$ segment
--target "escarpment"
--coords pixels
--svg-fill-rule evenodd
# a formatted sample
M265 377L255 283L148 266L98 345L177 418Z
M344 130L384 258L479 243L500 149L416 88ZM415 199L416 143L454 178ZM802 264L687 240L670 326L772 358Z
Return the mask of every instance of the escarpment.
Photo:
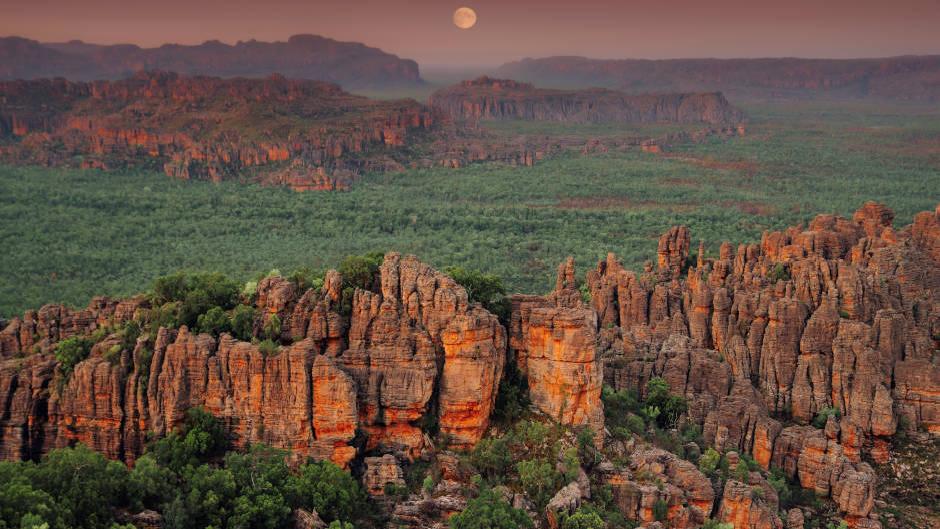
M189 77L167 72L142 72L129 79L117 81L71 82L61 79L0 82L0 159L6 163L108 170L155 169L178 179L251 181L301 190L345 190L363 173L434 167L461 167L473 162L493 161L532 166L538 158L562 148L557 142L547 140L507 139L453 125L443 114L413 100L381 101L347 93L338 86L327 82L292 80L276 74L264 79Z
M336 85L323 82L290 80L276 75L263 79L225 79L145 72L125 80L81 83L61 80L12 81L0 84L0 130L8 141L0 150L0 157L9 162L107 169L130 167L158 168L171 177L218 181L237 178L308 189L343 189L362 170L396 165L395 153L435 127L436 119L427 108L411 100L380 102L346 93Z
M96 299L88 309L76 311L53 305L12 320L0 335L4 397L1 444L4 458L36 457L48 450L81 442L112 457L131 461L142 452L147 434L164 435L180 424L189 408L199 406L222 419L239 445L262 442L290 450L299 456L310 456L346 465L363 449L389 448L417 454L429 445L427 434L419 427L421 422L434 422L455 447L475 445L487 429L504 363L507 337L497 318L467 299L466 291L449 278L410 257L388 254L382 267L376 292L356 291L349 316L339 312L341 278L335 273L328 274L322 288L301 292L288 280L272 276L259 283L255 326L258 332L278 320L280 349L273 355L256 344L236 340L229 335L197 334L184 326L176 330L160 327L152 339L143 337L116 357L105 354L119 341L113 332L92 348L90 357L66 374L50 353L57 342L103 329L105 333L154 310L144 298L124 302ZM367 435L364 447L356 437L360 430Z
M639 272L627 271L611 253L580 281L571 259L560 266L555 289L545 296L514 295L504 322L470 299L464 287L413 257L389 253L362 288L352 289L340 274L330 271L314 289L275 275L258 282L250 331L256 343L196 332L186 326L147 326L160 311L144 296L119 301L98 297L82 311L53 304L11 320L0 333L0 458L36 458L54 448L83 443L111 457L133 462L151 435L164 435L180 424L187 409L198 405L221 419L238 447L260 442L364 471L374 496L403 481L400 465L422 458L439 466L442 481L396 505L393 519L407 527L439 526L467 504L461 483L470 480L450 450L471 449L490 433L500 387L512 368L525 383L531 415L580 433L590 428L597 456L545 499L556 511L542 513L522 492L507 492L514 506L550 521L588 500L591 481L609 486L610 502L626 519L648 524L664 522L675 528L699 527L710 519L754 529L795 528L804 515L798 508L781 517L784 501L771 481L770 469L831 503L852 528L880 528L877 499L881 468L895 456L894 443L901 433L914 443L940 435L940 209L916 215L912 225L897 229L888 208L868 202L851 219L821 214L806 225L763 234L759 243L693 249L693 233L686 227L671 228L659 241L655 258ZM604 386L649 398L653 380L684 400L681 422L699 427L702 437L670 452L642 438L644 424L627 437L605 421ZM56 345L77 337L92 337L88 357L71 367L56 360ZM713 448L734 472L719 479L685 458ZM133 321L150 330L131 342L120 330ZM666 409L646 411L653 419Z
M189 75L205 75L227 77L241 76L260 77L278 73L294 78L333 82L348 88L416 86L422 84L417 63L356 42L343 42L316 35L301 34L291 36L285 41L266 42L253 39L230 45L215 40L196 45L169 44L153 48L144 48L134 45L105 45L75 41L60 43L44 43L17 37L0 37L0 79L32 79L42 77L63 77L74 80L120 79L140 70L170 70Z
M457 120L503 120L507 119L585 123L609 122L630 123L703 123L715 126L734 126L743 120L743 113L730 105L721 93L681 93L633 95L606 89L563 90L541 89L529 84L510 80L482 77L439 90L430 97L430 105Z

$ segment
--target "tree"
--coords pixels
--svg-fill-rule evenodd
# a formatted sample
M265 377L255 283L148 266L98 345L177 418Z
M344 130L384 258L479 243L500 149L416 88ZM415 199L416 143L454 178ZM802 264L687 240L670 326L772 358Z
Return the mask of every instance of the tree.
M167 505L164 511L164 526L168 529L187 529L220 528L226 527L229 518L235 510L234 503L237 496L237 489L234 477L228 469L217 469L204 464L194 467L188 467L185 487L175 499Z
M449 519L449 525L451 529L510 529L533 528L532 522L523 510L514 508L497 493L490 489L486 488L481 491L479 496L469 501L466 508L461 512L454 515Z
M648 382L646 388L646 397L645 401L646 407L660 410L655 417L650 416L650 419L654 419L661 428L673 428L682 414L686 412L687 406L685 399L679 396L671 394L668 384L665 380L659 377L655 377Z
M171 432L169 435L157 441L150 446L149 451L158 463L181 475L186 466L195 466L223 454L228 446L228 439L223 425L213 416L200 408L191 408L187 413L186 419L181 430Z
M506 473L506 469L511 467L513 460L508 441L504 438L498 438L490 437L481 440L470 454L470 462L481 475L485 477L491 482L500 482L504 477Z
M211 308L205 313L198 316L197 323L198 332L210 334L217 337L222 333L230 331L231 327L230 321L224 310L217 306Z
M519 462L516 466L519 475L520 483L528 495L540 509L545 507L551 497L560 487L561 477L553 464L547 460L539 459L533 459Z
M147 509L157 509L163 504L171 500L176 492L176 477L172 471L159 465L153 455L145 454L135 461L134 467L129 473L127 486L128 496L132 505L138 510Z
M264 445L252 445L246 453L229 452L225 458L225 468L232 473L239 494L234 500L230 526L236 528L276 529L285 526L291 513L291 509L284 494L290 473L285 461L286 453Z
M480 302L485 309L496 315L503 321L508 321L510 306L501 278L493 274L489 274L456 266L446 267L444 272L466 289L470 302Z
M94 345L92 341L83 337L71 337L61 341L56 345L55 352L55 356L60 365L61 370L68 376L78 363L84 360L89 356L92 346Z
M255 314L255 309L247 305L238 305L232 312L230 327L233 335L236 339L244 341L249 341L253 338Z
M706 476L710 476L714 474L718 467L721 459L721 454L711 447L710 446L700 458L698 464L699 468Z
M82 445L72 448L53 450L37 465L24 467L33 487L40 489L53 497L63 521L67 527L78 529L96 529L110 524L113 520L111 507L123 505L126 493L127 468L120 462L106 460L103 456Z
M33 464L16 462L0 462L0 529L17 529L23 527L37 527L47 523L46 527L61 528L65 527L59 515L60 510L53 497L46 492L35 488L25 474L23 466Z
M325 521L346 520L356 520L368 512L367 497L359 484L352 476L330 461L311 461L299 468L297 473L289 478L287 484L288 496L293 507L316 511Z

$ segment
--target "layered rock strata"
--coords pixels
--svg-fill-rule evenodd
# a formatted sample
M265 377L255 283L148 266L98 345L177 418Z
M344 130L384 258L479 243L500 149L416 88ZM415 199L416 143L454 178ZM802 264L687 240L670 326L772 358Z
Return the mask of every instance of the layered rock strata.
M456 120L502 120L509 119L582 123L612 122L629 123L704 123L714 125L735 125L742 121L743 114L729 104L721 93L682 93L635 95L604 89L564 90L540 89L530 84L504 79L482 77L439 90L430 97L430 105Z

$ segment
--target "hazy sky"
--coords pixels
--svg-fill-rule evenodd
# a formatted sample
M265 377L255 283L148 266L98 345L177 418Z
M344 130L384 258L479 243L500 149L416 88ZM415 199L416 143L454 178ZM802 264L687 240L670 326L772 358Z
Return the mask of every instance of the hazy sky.
M25 0L0 0L0 35L18 35L44 41L81 40L100 43L131 43L152 46L167 42L193 44L212 39L233 43L239 40L284 40L293 33L314 33L342 40L359 41L418 61L425 66L494 65L519 58L562 54L609 58L734 57L776 56L851 57L940 53L940 0L540 0ZM452 11L463 4L476 9L479 19L477 27L464 32L451 24Z

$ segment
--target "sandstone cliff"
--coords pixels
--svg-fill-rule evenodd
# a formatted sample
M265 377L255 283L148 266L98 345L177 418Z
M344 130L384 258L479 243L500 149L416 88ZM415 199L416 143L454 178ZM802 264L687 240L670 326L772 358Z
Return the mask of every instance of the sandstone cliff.
M496 71L498 75L537 83L612 87L632 93L675 91L721 91L735 98L804 98L827 97L869 98L936 102L940 96L940 85L937 81L940 70L940 56L905 56L899 57L842 60L789 58L749 59L598 60L581 57L550 57L524 60L503 65Z
M131 461L143 451L146 434L164 435L182 422L187 409L199 405L223 420L237 445L260 441L290 450L296 455L330 459L346 466L360 450L381 447L418 455L431 441L419 425L432 420L455 448L475 445L488 426L505 357L506 336L496 317L467 300L466 291L451 279L412 258L389 253L383 264L377 292L357 291L349 317L339 314L339 274L331 273L322 289L299 292L288 280L273 276L259 284L257 328L277 315L284 335L280 353L268 357L255 344L178 329L160 328L152 340L144 337L114 358L104 354L119 342L113 333L94 347L89 357L68 374L59 369L51 350L59 340L111 329L134 318L145 318L150 305L142 298L121 302L98 298L86 309L77 312L60 306L48 306L12 320L0 334L0 378L4 407L0 421L0 455L6 459L36 457L54 448L81 442L112 457ZM356 437L360 429L366 434L364 447Z
M554 138L508 138L455 124L438 111L412 100L380 101L350 94L330 83L286 79L278 74L264 79L189 77L163 72L148 72L120 81L72 82L61 79L0 82L0 160L6 163L116 170L135 168L162 170L168 176L184 179L256 181L268 185L286 186L298 191L346 189L364 172L400 171L408 168L461 167L474 162L493 161L530 166L565 146Z
M539 89L530 84L508 80L483 77L439 90L430 97L430 105L457 120L511 119L583 123L609 122L632 123L704 123L712 125L735 125L743 119L743 113L731 106L721 93L687 93L632 95L607 89L561 90Z
M434 449L433 438L455 449L472 448L487 434L506 360L515 364L526 383L534 415L576 428L591 427L600 456L590 476L609 486L614 504L626 518L653 525L662 517L674 528L698 527L708 518L756 529L781 529L780 502L761 469L778 469L800 486L830 500L852 527L880 528L876 508L880 466L891 459L896 435L940 436L940 259L940 209L917 215L912 226L895 229L891 210L868 202L851 219L820 214L807 225L764 234L759 244L723 245L712 255L702 243L694 254L690 229L676 226L661 237L655 259L640 274L625 270L612 253L580 282L571 259L560 265L555 289L546 296L514 295L507 326L469 298L463 287L414 258L388 253L368 289L357 290L344 309L343 278L330 271L320 288L302 290L286 278L268 277L258 284L254 335L277 320L279 352L233 338L162 327L128 344L117 330L128 321L147 322L152 310L145 296L119 301L97 297L82 311L52 304L9 321L0 333L0 458L34 458L55 448L80 442L129 463L142 452L148 433L163 435L180 423L187 408L200 405L221 419L238 446L259 441L346 466L364 465L374 495L403 478L397 462L434 457L446 478L429 498L401 503L394 518L408 527L431 526L464 506L459 465ZM701 426L703 448L714 447L730 462L748 453L754 464L716 486L689 461L644 443L606 435L601 385L644 392L653 377L661 378L688 403L682 420ZM51 352L66 338L95 335L89 357L67 372ZM588 490L572 481L558 492L551 505L574 510ZM527 498L511 499L531 511Z

